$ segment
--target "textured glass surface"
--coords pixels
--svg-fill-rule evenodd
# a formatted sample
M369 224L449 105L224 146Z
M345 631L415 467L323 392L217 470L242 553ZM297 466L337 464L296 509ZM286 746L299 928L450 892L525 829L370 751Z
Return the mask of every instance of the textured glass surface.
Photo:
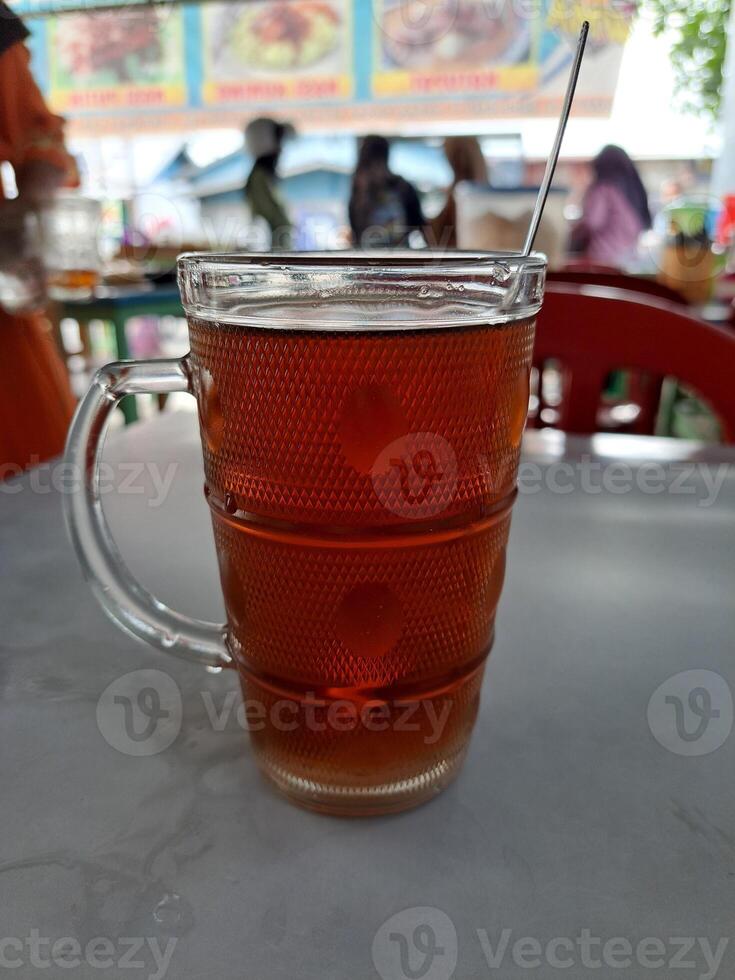
M505 553L521 438L527 409L534 320L436 330L369 332L276 331L190 318L192 383L198 399L207 486L230 629L230 646L240 670L245 699L269 706L265 724L251 736L262 767L284 788L310 804L333 810L392 808L429 796L451 776L462 757L476 714L482 668L492 642L495 613L503 582ZM307 723L308 703L325 717L334 700L348 701L359 720L361 705L374 700L392 715L388 731L374 731L357 721L352 729L319 728ZM273 722L271 705L286 700L296 723L283 729ZM412 726L404 731L397 723L396 701L410 703ZM433 734L430 718L442 719L442 731Z
M522 434L527 410L534 324L543 296L545 261L541 256L343 253L336 255L186 256L179 261L179 280L189 323L191 353L179 360L111 364L99 372L76 414L66 456L89 477L65 503L71 536L93 590L110 616L127 631L161 649L216 669L236 665L245 699L244 714L258 762L268 777L300 804L334 813L355 814L395 811L432 797L458 772L473 727L505 572L505 556ZM105 426L116 403L127 393L183 391L197 398L206 481L227 615L226 625L201 622L166 607L135 580L117 552L101 508L98 468Z

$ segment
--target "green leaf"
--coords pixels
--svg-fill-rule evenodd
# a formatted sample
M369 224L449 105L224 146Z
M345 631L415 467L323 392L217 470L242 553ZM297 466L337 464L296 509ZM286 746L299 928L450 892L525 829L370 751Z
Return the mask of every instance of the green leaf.
M675 74L675 97L682 108L693 113L708 115L716 119L719 113L722 93L723 69L727 44L727 31L732 0L642 0L642 7L653 15L653 32L655 36L670 35L672 39L670 55Z

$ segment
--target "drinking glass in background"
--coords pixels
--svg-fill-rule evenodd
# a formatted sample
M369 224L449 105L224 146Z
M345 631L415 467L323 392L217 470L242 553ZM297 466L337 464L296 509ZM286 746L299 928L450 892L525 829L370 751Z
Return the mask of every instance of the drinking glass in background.
M99 247L99 239L101 216L101 204L97 201L71 192L67 193L61 192L41 207L39 214L43 261L46 271L48 295L53 299L84 299L90 297L100 280L101 261Z
M12 315L31 313L42 309L46 300L45 275L41 255L41 244L37 214L27 208L17 200L0 201L0 224L2 231L0 238L0 307Z
M723 264L713 250L713 239L718 215L719 203L705 195L677 198L663 209L661 219L666 229L661 258L658 280L679 292L692 306L700 306L709 302L712 297L716 276Z

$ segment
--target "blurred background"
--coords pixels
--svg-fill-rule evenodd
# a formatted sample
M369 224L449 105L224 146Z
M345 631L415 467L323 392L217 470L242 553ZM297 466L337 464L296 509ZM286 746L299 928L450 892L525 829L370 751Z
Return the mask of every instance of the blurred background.
M681 302L703 320L730 327L735 286L731 257L735 212L735 74L727 70L730 0L705 0L695 8L683 0L359 0L242 0L118 4L113 0L14 0L10 7L25 23L32 76L68 161L66 186L38 216L40 259L45 271L45 323L60 351L73 395L83 392L95 367L113 358L175 355L186 349L186 331L175 283L175 256L185 250L329 249L371 245L365 227L384 229L376 244L494 249L520 248L551 144L580 24L587 17L593 26L574 111L538 243L554 271L621 287L619 274L657 285L659 298ZM719 428L703 405L677 390L657 432L719 439ZM17 247L0 257L0 303L13 313L13 290L34 294L30 267L17 268ZM5 222L22 183L24 159L0 152ZM370 211L377 171L397 196L380 217ZM554 423L555 375L549 371L549 395L535 406ZM127 422L157 408L140 399L126 409ZM638 417L623 387L618 421ZM394 236L396 220L406 231Z
M115 7L109 0L23 0L12 5L31 29L32 69L51 110L67 117L67 145L77 159L84 191L104 201L106 247L129 231L156 242L235 245L248 243L248 214L241 191L252 162L243 150L243 124L262 113L291 121L299 134L285 146L281 162L282 192L292 209L296 247L325 246L343 234L359 136L376 131L395 138L390 165L419 189L428 215L438 210L452 173L440 148L444 135L468 133L479 136L489 167L490 184L510 197L537 184L551 141L579 22L591 15L594 32L556 186L574 190L576 172L607 143L619 143L638 161L654 207L680 190L708 189L712 163L722 144L707 66L701 65L702 80L687 75L687 89L677 96L683 41L675 3L645 0L638 11L631 3L498 0L442 0L433 4L418 0L265 0ZM302 16L286 42L267 22L290 14ZM701 50L690 53L696 65L722 27L723 0Z

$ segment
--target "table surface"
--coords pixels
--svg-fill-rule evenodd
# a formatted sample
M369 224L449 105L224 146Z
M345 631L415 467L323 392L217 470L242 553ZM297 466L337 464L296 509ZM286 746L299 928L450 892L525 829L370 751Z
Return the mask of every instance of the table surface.
M76 940L84 962L74 971L56 966L46 976L245 980L440 980L497 977L535 977L648 977L659 962L658 976L686 978L714 975L706 963L732 935L735 900L735 749L730 692L735 686L733 572L735 549L735 473L733 452L668 441L609 437L580 440L529 432L511 538L507 578L476 731L464 770L455 784L429 805L397 816L349 822L300 811L270 789L258 775L236 716L236 680L230 673L212 674L137 644L107 621L83 581L61 522L58 463L4 485L0 494L0 551L4 575L0 593L2 829L0 867L1 948L17 977L36 977L31 956L74 960L74 947L32 949L32 937ZM105 455L131 492L104 495L110 522L130 567L161 599L193 615L219 619L222 615L193 415L171 413L112 436ZM136 743L120 719L136 706L143 681L159 690L170 715ZM735 942L729 942L716 975L726 977L735 971ZM154 489L149 473L173 478L167 495ZM693 938L686 956L676 937ZM629 943L633 966L623 968Z

